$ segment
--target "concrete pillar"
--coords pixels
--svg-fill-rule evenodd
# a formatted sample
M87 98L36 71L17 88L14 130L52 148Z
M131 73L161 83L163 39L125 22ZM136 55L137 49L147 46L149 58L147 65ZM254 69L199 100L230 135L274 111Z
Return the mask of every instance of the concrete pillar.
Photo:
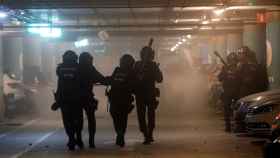
M260 64L266 65L266 25L264 24L246 24L245 26L244 24L243 35L243 44L244 46L248 46L250 49L256 53L257 59Z
M35 80L38 74L41 70L41 55L42 51L41 44L41 39L37 37L33 36L26 36L23 41L23 81L26 83L33 83Z
M227 36L225 35L219 35L215 37L215 51L216 51L221 55L224 60L226 60L227 52ZM218 60L220 63L219 59Z
M280 38L280 13L278 12L270 12L269 11L268 16L267 35L268 42L271 46L272 50L272 52L268 53L268 55L272 55L272 60L270 64L269 62L269 69L270 75L272 79L271 86L271 88L279 88L280 86L280 70L279 72L280 64L280 42L279 44Z
M3 39L3 57L5 60L3 61L4 67L4 71L7 73L15 75L16 80L17 79L21 79L22 73L20 62L20 57L23 50L22 49L22 38L18 37L6 37L4 38Z
M229 33L227 36L227 53L234 52L235 52L239 49L238 48L242 47L243 42L242 35L243 34L233 33Z
M5 107L4 100L3 95L4 97L3 89L4 91L3 86L3 57L2 53L3 54L2 44L2 40L1 29L0 32L0 121L4 119L5 113Z
M56 68L55 58L54 56L56 52L56 48L54 43L51 43L47 41L45 41L42 47L43 48L42 55L42 63L41 68L43 77L46 82L52 82L54 78L55 66Z

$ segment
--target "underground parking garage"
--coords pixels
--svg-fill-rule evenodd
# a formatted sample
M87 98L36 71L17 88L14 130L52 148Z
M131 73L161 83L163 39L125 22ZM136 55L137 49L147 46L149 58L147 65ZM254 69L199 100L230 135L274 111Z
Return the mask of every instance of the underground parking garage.
M85 0L81 1L71 0L26 0L22 1L10 0L2 0L0 6L0 88L0 157L7 158L54 157L149 157L240 158L260 158L265 156L264 148L275 145L280 136L278 132L278 126L280 98L279 48L280 28L280 0L151 0L147 1L125 0ZM76 151L68 151L67 144L67 137L64 128L60 110L52 111L51 107L55 101L54 93L57 91L58 83L57 67L63 62L63 56L66 51L73 50L78 56L84 52L88 52L93 58L93 65L103 76L111 76L115 68L119 66L120 59L124 54L129 54L137 61L142 60L140 53L144 46L153 48L155 62L163 73L163 82L155 85L160 91L159 104L155 111L156 117L154 133L154 142L148 145L143 145L143 135L139 129L137 101L132 102L136 106L128 116L125 139L126 143L124 147L120 147L115 144L116 133L110 111L110 99L105 95L105 91L112 86L94 85L93 91L98 102L98 107L95 112L96 122L95 149L89 148L88 141L89 137L87 116L84 112L84 126L82 132L83 139L85 146L83 150L76 147ZM246 46L254 55L256 64L265 69L267 84L266 88L259 90L255 89L231 99L230 107L231 111L230 121L231 131L225 131L225 112L223 98L226 91L219 76L223 70L227 71L231 61L228 57L232 54L240 55ZM247 76L253 76L245 71L236 81L246 80ZM280 153L272 153L272 157L279 157ZM252 87L261 87L259 82ZM149 42L152 37L153 43L149 47ZM266 133L260 133L263 129L264 124ZM237 69L243 66L238 62ZM240 90L238 84L234 89Z

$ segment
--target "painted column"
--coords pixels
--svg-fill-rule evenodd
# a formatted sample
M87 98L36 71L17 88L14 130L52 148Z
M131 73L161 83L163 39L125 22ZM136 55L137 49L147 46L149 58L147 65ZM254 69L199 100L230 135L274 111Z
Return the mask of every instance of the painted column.
M1 64L0 69L0 120L3 120L5 116L5 110L4 97L3 99L4 95L3 90L4 90L3 85L3 56L2 41L2 33L0 29L0 66Z
M248 46L251 50L255 52L256 54L257 59L260 64L266 65L266 25L262 23L258 24L248 24L244 25L243 34L243 44L244 46Z
M23 41L23 81L26 83L34 83L36 78L37 76L38 78L38 73L40 73L41 69L41 55L42 51L41 44L41 39L37 37L33 36L26 36Z
M22 47L22 38L18 37L6 37L4 38L3 39L3 58L5 59L3 62L4 66L4 70L5 72L10 74L11 76L12 74L14 75L16 79L21 79L22 75L22 71L21 67L20 58L21 55L23 50Z
M41 67L43 79L47 82L52 82L54 78L55 66L56 68L55 58L54 56L56 52L56 48L54 43L51 43L47 41L45 41L42 47L43 48L42 55L42 65Z
M242 47L242 41L243 43L242 34L234 33L229 33L227 36L227 53L234 52L235 52L239 49L238 48Z
M226 60L227 54L227 36L225 35L219 35L215 37L215 48L214 46L215 51L216 51L221 55L224 60ZM220 62L219 59L218 62Z
M279 44L280 38L280 13L278 12L270 12L268 13L267 14L268 19L267 30L267 39L268 49L268 62L269 72L271 84L271 88L279 88L280 86L280 42Z

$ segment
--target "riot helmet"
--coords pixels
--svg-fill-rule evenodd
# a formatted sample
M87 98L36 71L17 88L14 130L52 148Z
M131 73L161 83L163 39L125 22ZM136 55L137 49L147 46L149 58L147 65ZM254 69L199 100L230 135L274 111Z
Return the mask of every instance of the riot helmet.
M72 64L73 63L77 63L78 58L77 54L73 51L71 50L69 50L64 53L62 59L63 57L63 63L68 63Z
M93 57L90 53L86 52L84 52L80 54L79 59L79 64L86 65L91 65L93 62Z
M150 47L144 46L146 47L143 47L140 53L141 60L144 61L150 61L154 60L154 56L155 56L154 50Z
M120 59L120 67L123 68L133 68L135 62L134 58L130 55L128 54L123 55Z
M238 57L236 53L234 52L230 52L232 53L228 54L227 58L227 62L230 64L232 64L237 63L238 59Z

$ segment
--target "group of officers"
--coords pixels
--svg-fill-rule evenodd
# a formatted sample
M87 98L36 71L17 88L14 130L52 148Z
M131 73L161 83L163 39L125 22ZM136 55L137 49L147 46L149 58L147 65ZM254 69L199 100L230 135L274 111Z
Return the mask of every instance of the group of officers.
M82 140L83 118L83 110L85 111L88 121L89 143L89 148L95 148L95 141L96 123L95 112L98 107L98 102L93 93L93 86L97 84L107 86L106 92L110 105L110 113L112 117L116 134L116 145L123 147L125 146L125 139L124 139L127 126L128 115L134 108L134 99L136 99L136 106L140 130L143 134L144 138L143 144L151 144L154 140L153 135L153 131L155 127L155 112L159 103L157 99L160 94L160 90L156 87L156 83L162 82L163 76L158 63L154 62L155 51L149 46L142 47L140 54L141 60L136 62L132 56L128 54L123 55L120 59L119 66L115 68L111 76L104 77L101 73L97 71L93 65L93 58L91 54L86 52L81 53L79 57L72 50L66 51L63 55L63 59L62 63L58 65L57 70L58 82L56 94L54 94L56 102L51 106L52 110L60 109L61 111L64 127L69 140L67 145L69 150L75 150L76 145L81 149L85 148Z
M223 61L224 65L218 77L222 84L223 90L222 99L224 108L225 128L226 133L231 131L231 121L232 111L231 104L241 98L251 94L267 90L268 88L268 78L266 69L266 65L263 65L257 62L256 54L246 46L242 46L237 52L233 52L228 55L226 59L227 61Z

